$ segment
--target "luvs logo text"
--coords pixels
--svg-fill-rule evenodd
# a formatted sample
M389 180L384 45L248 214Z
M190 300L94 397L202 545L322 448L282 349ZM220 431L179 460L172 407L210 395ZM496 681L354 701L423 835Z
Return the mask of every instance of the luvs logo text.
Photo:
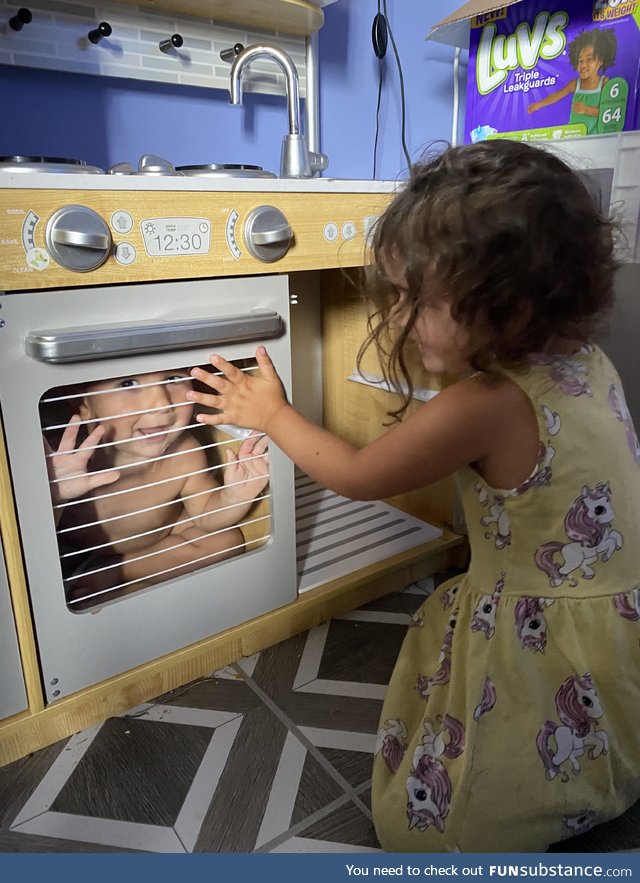
M507 76L507 72L519 67L526 70L533 68L540 59L550 60L561 54L566 44L564 29L568 22L568 15L564 12L558 12L551 15L545 11L537 15L531 28L527 22L520 23L511 35L497 35L497 25L491 23L483 27L479 43L476 61L476 80L478 91L482 94L487 94L503 83Z

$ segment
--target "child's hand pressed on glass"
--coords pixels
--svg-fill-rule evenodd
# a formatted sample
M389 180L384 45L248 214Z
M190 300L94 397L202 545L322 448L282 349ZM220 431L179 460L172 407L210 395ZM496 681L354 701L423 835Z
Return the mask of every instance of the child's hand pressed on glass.
M49 443L44 439L45 448L47 455L47 464L54 500L64 502L83 496L98 488L116 482L120 476L119 470L89 472L89 462L104 433L104 427L99 425L89 433L86 439L76 448L76 444L81 421L79 415L73 415L63 433L57 451L53 451Z
M252 375L244 372L217 354L209 357L210 364L222 374L212 374L199 368L193 368L190 375L213 390L215 394L204 394L191 391L187 393L187 399L207 407L216 409L220 412L216 414L198 414L197 421L211 425L230 424L268 432L268 425L278 411L286 405L285 393L282 384L264 347L258 347L256 353L259 375Z
M207 407L217 409L217 414L198 414L198 422L213 425L229 423L261 431L306 473L319 483L344 496L354 499L379 499L427 485L448 476L458 468L483 457L494 434L492 427L502 425L499 420L504 420L505 403L502 399L489 408L487 397L494 392L472 379L451 386L371 443L360 448L308 420L286 401L284 388L265 349L261 345L256 352L259 373L247 374L217 355L212 355L209 360L220 376L195 367L191 372L192 376L213 390L213 394L188 391L187 399Z
M268 444L268 437L259 433L253 433L243 441L236 455L230 447L225 450L226 464L223 471L226 494L230 501L237 502L248 502L252 500L263 491L269 481Z

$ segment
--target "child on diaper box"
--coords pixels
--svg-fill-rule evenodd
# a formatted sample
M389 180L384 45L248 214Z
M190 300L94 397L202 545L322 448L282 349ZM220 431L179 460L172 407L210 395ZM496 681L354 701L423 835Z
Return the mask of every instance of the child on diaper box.
M475 142L488 138L505 137L528 141L611 133L637 128L640 94L640 0L591 0L556 0L543 4L538 0L527 0L471 20L465 142Z

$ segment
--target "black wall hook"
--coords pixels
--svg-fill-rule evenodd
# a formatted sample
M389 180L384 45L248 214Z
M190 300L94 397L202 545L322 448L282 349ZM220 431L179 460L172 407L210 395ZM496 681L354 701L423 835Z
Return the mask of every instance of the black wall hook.
M236 43L233 47L220 51L220 58L224 61L232 63L235 58L239 53L243 51L244 47L242 43Z
M33 16L30 10L26 8L20 8L14 16L9 21L9 26L15 31L20 31L25 24L29 24L32 20Z
M88 33L88 38L91 43L98 44L103 38L111 36L112 28L110 24L103 21L94 29Z
M181 35L175 32L171 37L164 40L159 43L159 50L165 53L171 52L175 48L180 48L183 44L183 39Z

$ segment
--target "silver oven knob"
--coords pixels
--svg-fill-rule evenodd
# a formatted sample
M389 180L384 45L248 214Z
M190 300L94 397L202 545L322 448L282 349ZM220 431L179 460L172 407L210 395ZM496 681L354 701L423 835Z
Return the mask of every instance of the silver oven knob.
M57 263L69 270L77 272L86 272L98 268L110 255L112 240L108 225L95 211L85 206L71 205L58 210L49 220L46 230L46 242L48 250Z
M247 248L254 257L264 262L272 262L281 259L287 252L293 238L293 231L285 216L279 209L266 205L258 207L251 211L244 224L244 237Z

